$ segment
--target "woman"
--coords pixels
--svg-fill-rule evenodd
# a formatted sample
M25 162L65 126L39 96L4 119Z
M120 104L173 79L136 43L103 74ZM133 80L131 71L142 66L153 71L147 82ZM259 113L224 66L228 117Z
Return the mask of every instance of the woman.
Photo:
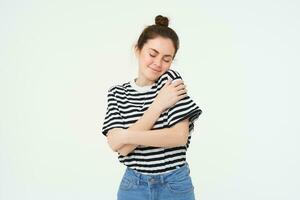
M186 93L186 89L179 73L169 68L179 47L179 40L177 35L174 30L168 27L168 18L158 15L155 19L155 24L145 28L141 34L135 47L135 53L138 59L139 70L137 78L121 85L117 85L110 88L108 92L108 105L106 115L102 129L102 133L107 137L109 145L113 150L118 152L119 161L127 166L126 170L119 187L118 196L118 200L169 199L175 200L178 199L183 200L195 199L194 194L194 188L191 180L189 168L186 159L186 152L190 143L191 133L194 127L194 122L202 112L201 110Z

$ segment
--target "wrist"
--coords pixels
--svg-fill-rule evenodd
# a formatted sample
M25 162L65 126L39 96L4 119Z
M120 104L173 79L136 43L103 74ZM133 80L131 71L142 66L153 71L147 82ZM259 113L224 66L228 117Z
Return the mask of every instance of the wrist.
M157 104L155 100L149 107L149 110L159 115L165 110L160 106L159 106L158 102Z

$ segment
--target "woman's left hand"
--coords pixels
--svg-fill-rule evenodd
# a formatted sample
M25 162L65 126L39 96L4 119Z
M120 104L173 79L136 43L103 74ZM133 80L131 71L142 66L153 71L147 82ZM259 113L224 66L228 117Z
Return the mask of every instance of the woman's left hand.
M115 128L111 130L110 130L108 134L107 135L107 141L110 147L113 151L116 151L121 148L124 144L124 135L125 137L124 129L120 128Z

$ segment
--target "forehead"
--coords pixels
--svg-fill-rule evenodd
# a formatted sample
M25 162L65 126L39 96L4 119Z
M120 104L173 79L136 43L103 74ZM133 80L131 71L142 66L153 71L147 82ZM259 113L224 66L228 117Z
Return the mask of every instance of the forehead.
M166 55L174 55L175 49L172 40L168 38L156 37L158 38L151 39L146 42L148 43L145 43L144 48L147 50L155 49L157 51L161 54Z

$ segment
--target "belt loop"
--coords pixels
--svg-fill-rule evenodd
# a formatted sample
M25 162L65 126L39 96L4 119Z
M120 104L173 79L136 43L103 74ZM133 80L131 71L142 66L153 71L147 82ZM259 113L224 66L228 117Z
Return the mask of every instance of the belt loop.
M162 175L160 175L162 185L163 183L164 185L164 176Z
M138 175L137 184L139 185L140 184L141 174L140 173L136 174Z

